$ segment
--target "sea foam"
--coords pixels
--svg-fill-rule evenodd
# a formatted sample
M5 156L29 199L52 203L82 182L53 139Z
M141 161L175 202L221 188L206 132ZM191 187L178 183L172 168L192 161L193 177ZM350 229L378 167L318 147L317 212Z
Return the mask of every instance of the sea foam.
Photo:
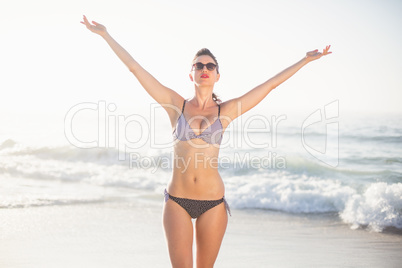
M299 156L287 156L285 168L252 168L248 161L255 161L251 158L241 164L232 161L227 168L221 168L220 172L226 186L226 196L230 205L238 209L260 209L281 211L289 213L338 213L341 219L353 228L366 226L375 231L381 231L387 227L402 228L402 183L400 183L401 174L396 170L391 173L385 169L377 170L363 170L358 167L354 170L354 165L340 168L333 168ZM0 175L2 179L2 186L0 197L0 207L7 208L69 204L87 202L102 202L121 195L120 189L131 189L148 191L161 194L171 176L171 168L163 168L153 164L152 168L130 167L129 160L119 162L117 149L110 148L81 149L71 146L47 147L30 147L11 140L7 140L0 145ZM143 152L141 153L153 158L170 157L166 151ZM382 163L391 165L400 165L399 161L387 163L388 155ZM16 178L24 178L24 182L19 184Z

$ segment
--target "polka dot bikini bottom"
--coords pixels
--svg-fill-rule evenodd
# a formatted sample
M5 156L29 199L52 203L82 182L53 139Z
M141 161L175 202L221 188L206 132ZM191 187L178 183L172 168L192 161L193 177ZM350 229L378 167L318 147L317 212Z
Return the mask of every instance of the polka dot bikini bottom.
M176 197L169 194L165 188L164 194L165 196L165 202L170 199L178 204L184 209L186 210L189 215L193 218L197 218L210 209L222 203L223 202L228 213L231 217L231 214L229 206L224 197L220 199L216 200L199 200L183 198Z

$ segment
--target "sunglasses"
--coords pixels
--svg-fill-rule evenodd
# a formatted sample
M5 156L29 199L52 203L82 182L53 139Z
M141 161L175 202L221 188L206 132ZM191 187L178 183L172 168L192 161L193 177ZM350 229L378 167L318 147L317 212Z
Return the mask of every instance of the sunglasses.
M214 71L217 66L216 64L212 63L202 64L204 63L198 62L194 64L193 65L194 68L195 66L196 70L203 70L204 68L205 65L209 71Z

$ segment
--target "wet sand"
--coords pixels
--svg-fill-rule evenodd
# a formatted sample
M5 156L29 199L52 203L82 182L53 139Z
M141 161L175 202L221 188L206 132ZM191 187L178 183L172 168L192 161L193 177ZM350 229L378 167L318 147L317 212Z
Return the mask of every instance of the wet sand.
M0 267L18 268L37 267L171 267L164 238L161 220L161 203L133 201L131 202L117 202L5 209L0 209ZM294 215L277 212L269 212L257 210L232 210L232 216L229 220L228 228L215 267L399 267L402 260L402 235L388 232L377 233L366 230L352 230L337 219L336 215Z

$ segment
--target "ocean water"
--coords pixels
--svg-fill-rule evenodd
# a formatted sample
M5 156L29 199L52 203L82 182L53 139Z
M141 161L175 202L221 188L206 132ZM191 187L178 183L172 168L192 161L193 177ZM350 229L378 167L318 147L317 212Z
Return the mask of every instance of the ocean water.
M226 187L226 196L232 209L250 209L262 213L267 210L306 215L337 214L340 220L353 229L364 228L380 233L388 227L402 229L402 117L398 115L367 116L338 115L322 118L312 114L306 116L272 115L268 116L254 115L237 120L225 132L219 159L219 170ZM90 203L123 201L139 197L145 202L163 202L162 192L171 176L172 163L171 131L169 125L157 124L153 125L152 120L139 116L108 116L99 121L94 113L87 118L57 117L50 121L36 123L32 120L21 121L15 120L3 121L0 131L0 209L17 209L40 206L55 206ZM162 116L155 114L156 122Z

